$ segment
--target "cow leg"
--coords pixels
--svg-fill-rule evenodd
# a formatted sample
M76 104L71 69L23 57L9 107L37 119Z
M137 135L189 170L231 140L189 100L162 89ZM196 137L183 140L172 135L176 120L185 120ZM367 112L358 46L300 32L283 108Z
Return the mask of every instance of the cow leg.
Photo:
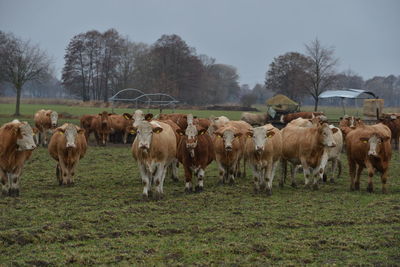
M151 183L149 175L149 173L146 168L144 164L140 163L139 164L139 171L141 176L142 182L144 187L143 188L142 198L145 200L147 200L149 195L149 192L151 188Z
M226 176L225 172L226 173L225 169L221 163L219 162L217 162L218 167L219 171L219 184L221 184L225 183L225 174Z
M198 184L195 189L196 192L202 192L204 187L203 180L204 182L205 173L204 169L200 167L200 168L197 174L198 182Z
M297 168L296 169L296 164L291 164L291 186L293 187L297 187L297 185L295 181L295 177Z
M69 172L69 183L70 185L74 185L74 179L75 169L79 160L79 157L72 165Z
M67 185L68 183L68 169L66 165L62 159L63 158L60 154L59 156L59 161L61 172L61 184L59 185Z
M353 191L355 190L355 178L357 166L354 160L348 159L349 168L350 182L350 190Z
M319 174L321 182L322 180L323 182L324 178L325 169L329 159L328 153L327 153L326 149L324 149L319 166L317 168L314 173L317 174ZM315 185L315 180L314 183ZM326 179L325 180L326 182Z
M284 185L286 179L287 169L287 161L285 160L281 160L281 170L282 168L281 178L279 184L280 187L282 188Z
M19 181L22 171L22 165L21 167L16 169L14 173L9 173L8 175L10 185L9 194L11 196L15 197L19 196Z
M311 174L310 168L309 167L307 163L304 159L301 159L301 163L303 168L303 171L305 179L305 186L308 187L310 186L309 181ZM317 187L318 187L317 183L316 186ZM315 184L315 180L314 183ZM315 185L313 186L315 187Z
M59 163L57 163L56 170L56 176L60 186L61 184L62 186L62 175Z
M366 166L368 171L368 182L367 191L371 193L373 192L373 181L372 181L374 174L374 167L373 167L371 162L368 160L366 160L365 163Z
M126 144L127 142L128 134L129 133L125 131L123 135L123 143Z
M258 166L254 164L251 164L251 167L253 172L254 188L254 192L257 193L260 191L260 173L258 169Z
M247 176L246 171L246 159L247 158L243 157L243 172L242 177L245 178Z
M364 168L363 166L357 164L356 178L355 181L355 190L358 190L359 192L360 188L360 180L361 174Z
M175 158L170 165L172 171L171 173L171 177L174 182L179 182L178 171L178 165L179 163L177 158Z
M279 161L274 161L276 162L273 162L271 167L272 167L270 171L270 173L268 179L268 184L267 193L268 195L272 195L272 188L273 180L275 175L276 169L278 165Z
M192 171L189 166L184 165L185 182L185 192L188 193L192 192Z
M166 172L166 168L164 165L164 164L159 163L156 169L154 176L155 192L155 196L153 197L157 200L160 200L163 196L163 191L162 184L164 179L163 178Z
M385 169L381 176L382 188L382 193L386 194L387 192L387 183L388 173L388 169Z
M0 175L2 187L2 195L4 196L8 196L10 187L9 179L8 178L8 174L6 174L0 167Z
M338 166L339 159L338 158L334 158L332 161L332 172L331 176L332 175L330 179L330 183L334 183L335 181L334 177L335 177L336 170Z

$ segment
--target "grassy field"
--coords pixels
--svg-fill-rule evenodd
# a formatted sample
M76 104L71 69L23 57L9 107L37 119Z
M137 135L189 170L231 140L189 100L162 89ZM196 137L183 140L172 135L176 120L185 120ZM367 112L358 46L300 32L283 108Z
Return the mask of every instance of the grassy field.
M78 166L75 187L59 187L55 175L56 162L51 159L45 147L37 149L25 166L22 177L20 198L0 197L0 265L86 265L176 265L180 266L193 265L293 265L387 265L398 266L400 262L400 171L399 156L395 152L391 164L388 194L383 195L380 190L380 178L374 177L375 193L366 193L367 175L363 173L360 192L350 192L346 156L342 155L344 170L341 178L334 184L323 184L318 191L312 191L301 186L292 189L288 184L282 189L278 187L279 170L274 184L272 196L253 194L251 172L232 186L217 186L217 170L214 162L206 171L205 192L185 195L183 181L176 183L167 178L164 188L166 195L162 201L141 202L142 185L136 164L132 158L129 145L117 145L110 147L90 147L85 157ZM28 115L41 108L50 108L75 115L96 113L102 109L56 106L45 106L27 105L22 107L22 114ZM222 115L237 119L241 112L215 112L191 110L197 116ZM0 115L13 113L13 105L0 104ZM2 116L0 123L11 121L10 117ZM297 174L298 183L304 181L302 174ZM333 115L338 111L329 109ZM184 177L180 167L180 178Z

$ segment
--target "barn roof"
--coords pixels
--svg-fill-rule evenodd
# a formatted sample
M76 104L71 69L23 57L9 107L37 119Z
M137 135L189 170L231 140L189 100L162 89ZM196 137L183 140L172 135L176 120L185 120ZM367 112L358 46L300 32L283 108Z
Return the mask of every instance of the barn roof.
M319 98L330 98L334 97L347 98L351 98L355 99L360 98L364 99L367 98L371 98L371 95L374 99L378 97L372 92L364 90L358 89L344 89L342 90L329 90L324 92L319 95Z

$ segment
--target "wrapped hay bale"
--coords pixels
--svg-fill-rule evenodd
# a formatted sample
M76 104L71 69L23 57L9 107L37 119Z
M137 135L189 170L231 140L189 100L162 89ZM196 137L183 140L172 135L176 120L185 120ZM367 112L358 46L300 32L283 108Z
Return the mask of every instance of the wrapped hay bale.
M281 112L294 112L298 110L299 104L292 100L286 96L281 94L278 94L271 98L266 101L267 106L268 108L272 108L276 111Z
M363 113L365 117L365 119L376 119L378 114L379 118L382 114L384 103L384 99L365 99L363 105Z

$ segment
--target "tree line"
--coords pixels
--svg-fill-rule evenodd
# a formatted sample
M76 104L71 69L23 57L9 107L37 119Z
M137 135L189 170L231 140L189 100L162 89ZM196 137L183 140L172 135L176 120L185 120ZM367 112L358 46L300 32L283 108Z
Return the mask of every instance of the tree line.
M390 75L386 77L377 76L366 80L351 70L337 72L338 59L334 55L334 48L325 46L317 39L305 45L304 52L289 52L274 58L267 68L264 84L257 84L252 88L245 84L239 85L239 75L235 67L217 62L214 58L196 53L196 49L190 46L178 35L163 35L152 44L131 41L128 37L122 36L114 28L103 32L92 30L73 36L67 46L64 57L65 61L60 82L55 76L48 54L30 41L25 41L9 33L0 32L0 95L4 95L6 91L16 91L16 110L15 114L19 114L19 102L23 91L31 97L63 97L67 96L87 101L95 100L107 102L110 96L125 88L135 88L147 93L161 93L170 94L181 102L192 105L199 105L232 102L239 102L247 106L257 103L264 104L266 99L279 92L301 103L313 104L316 110L320 101L318 97L324 90L350 88L370 90L385 100L385 106L400 106L400 76Z

